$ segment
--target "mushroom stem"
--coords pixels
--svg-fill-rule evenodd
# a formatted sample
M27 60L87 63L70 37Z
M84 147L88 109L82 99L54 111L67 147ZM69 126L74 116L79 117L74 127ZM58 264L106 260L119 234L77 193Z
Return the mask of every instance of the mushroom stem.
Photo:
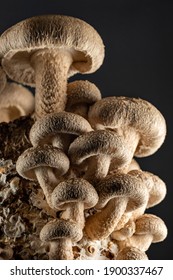
M72 220L76 222L81 229L83 229L85 223L84 210L84 203L82 202L71 202L73 203L69 203L68 206L64 212L62 213L61 218L67 220Z
M7 108L1 108L1 113L0 122L7 122L7 123L16 119L21 116L21 112L20 111L17 107L13 106L11 106Z
M104 211L99 212L92 216L86 219L85 228L85 230L88 236L93 240L101 240L107 238L114 230L117 224L121 218L125 211L127 206L127 200L120 198L115 198L108 202L106 206L104 207Z
M93 157L90 159L89 160L88 169L86 173L83 178L89 181L95 183L95 181L99 180L105 177L108 173L110 165L111 160L110 156L102 154L99 155L94 157ZM93 181L94 179L94 182Z
M51 199L51 195L57 183L57 178L56 180L55 176L52 171L51 168L47 167L38 167L36 168L35 169L35 174L37 178L38 182L42 189L45 196L47 202L49 206L53 209L54 207L52 205Z
M40 118L50 113L62 111L65 109L66 101L66 95L68 72L70 67L72 63L72 57L71 53L61 50L54 52L53 49L47 50L38 51L32 55L31 60L32 65L35 71L36 88L35 103L35 110L36 118Z
M64 238L60 239L55 240L57 241L52 241L50 242L49 255L49 260L73 260L72 242L70 238Z

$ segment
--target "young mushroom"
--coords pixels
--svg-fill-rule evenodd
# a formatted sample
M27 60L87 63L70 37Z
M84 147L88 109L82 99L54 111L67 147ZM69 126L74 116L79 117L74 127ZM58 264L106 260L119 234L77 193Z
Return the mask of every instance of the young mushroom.
M129 164L133 156L140 157L145 157L151 155L157 151L163 143L165 138L166 132L166 124L164 118L157 108L148 102L139 98L117 97L108 97L96 102L90 109L88 115L88 119L90 123L93 128L98 130L103 129L107 131L109 130L113 131L123 139L126 148L131 155Z
M34 97L32 93L26 88L16 83L7 83L4 89L0 94L0 112L1 110L0 118L0 122L9 122L14 120L22 116L25 116L30 114L33 113L34 109Z
M128 238L123 241L119 241L118 244L119 248L121 249L128 246L132 246L137 248L141 250L142 251L147 251L152 243L155 243L163 241L166 238L167 234L167 228L165 224L162 219L154 215L150 214L144 214L136 220L135 225L135 232L132 236Z
M93 183L95 183L106 176L109 170L110 164L112 159L114 158L116 163L117 168L125 166L129 161L129 156L127 151L121 138L112 131L107 131L101 130L99 131L92 131L78 137L72 142L69 148L69 152L68 153L70 158L73 165L81 165L85 163L87 166L87 170L84 176L85 179Z
M99 240L107 238L114 230L116 226L125 212L131 212L141 207L145 204L148 199L148 193L147 189L141 180L135 177L128 174L117 173L116 175L108 176L99 182L96 187L99 197L99 201L95 208L101 209L99 212L91 216L86 219L85 227L85 231L89 238L93 240Z
M126 247L124 248L118 252L116 259L117 260L148 260L148 258L146 254L144 254L146 253L137 248L133 247Z
M35 106L36 117L40 118L49 113L61 111L65 109L66 100L67 78L77 73L91 73L97 70L102 64L104 57L104 46L101 38L94 28L82 20L74 17L59 15L43 15L30 18L20 22L5 31L0 38L0 56L2 65L9 77L13 80L23 84L36 87Z
M89 209L93 207L97 204L98 200L98 196L96 191L95 189L90 183L83 179L77 178L73 178L59 183L52 193L51 198L53 207L57 210L63 210L63 213L61 214L61 218L67 220L72 220L76 222L79 226L82 230L83 229L85 222L84 211L85 209Z
M88 115L89 106L93 105L95 102L101 99L101 94L98 88L92 83L86 80L87 81L79 80L81 81L76 81L72 82L67 85L67 102L65 110L82 116L87 119Z
M73 242L78 242L82 237L82 230L74 221L70 221L61 219L54 219L46 224L42 229L40 233L40 237L41 241L45 242L49 242L50 247L49 250L49 259L52 260L72 260L73 258L73 253L72 246Z
M59 181L60 177L64 175L68 171L69 167L69 160L67 156L59 149L49 145L44 145L43 147L37 146L39 147L33 147L26 150L19 157L16 163L16 169L19 174L26 179L33 180L38 180L41 187L46 198L48 205L52 208L51 194L53 190Z

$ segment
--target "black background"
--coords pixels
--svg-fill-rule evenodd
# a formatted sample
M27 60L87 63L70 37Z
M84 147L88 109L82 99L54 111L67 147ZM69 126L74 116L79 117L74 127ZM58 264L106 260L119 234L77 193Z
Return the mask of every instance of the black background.
M150 259L161 259L159 260L173 259L173 222L172 218L173 202L172 170L173 162L172 153L173 127L172 123L173 119L172 97L173 91L173 1L131 0L116 0L112 1L108 0L102 1L97 0L93 1L77 0L32 0L28 1L20 0L2 0L0 10L0 34L14 24L26 18L37 15L48 14L62 14L77 17L87 22L95 28L102 37L105 47L105 59L103 64L97 72L89 75L77 75L69 80L86 79L96 84L101 91L103 97L108 96L120 95L134 97L139 97L149 101L159 109L166 119L167 125L167 136L165 141L161 148L152 156L139 160L142 169L154 173L164 180L167 186L167 196L160 204L148 210L149 213L156 214L164 220L168 228L168 237L164 242L152 244L147 253Z

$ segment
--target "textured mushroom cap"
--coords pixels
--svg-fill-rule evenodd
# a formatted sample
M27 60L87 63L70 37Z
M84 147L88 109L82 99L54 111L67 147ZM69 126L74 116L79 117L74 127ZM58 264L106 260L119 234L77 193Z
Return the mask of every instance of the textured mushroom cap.
M34 146L39 145L46 143L51 143L53 137L60 133L78 135L85 133L92 130L91 126L90 125L87 120L86 120L82 117L73 113L67 112L58 112L60 113L56 113L50 114L42 118L35 122L30 131L30 140L31 142Z
M41 241L54 241L58 239L62 239L66 238L70 239L74 242L75 242L79 241L82 237L83 236L82 229L73 221L64 220L58 219L54 219L45 225L42 229L40 233L40 237Z
M147 171L133 170L132 170L128 173L139 178L140 177L141 179L147 187L149 192L149 199L147 204L147 208L153 207L154 206L158 204L165 198L167 191L165 183L156 175L153 174Z
M2 61L3 66L10 78L18 82L34 86L35 84L35 74L30 62L31 55L38 50L48 49L48 48L55 52L59 49L64 49L72 54L73 62L69 71L69 77L78 72L85 73L91 73L97 70L102 64L104 57L104 46L101 38L95 29L87 23L80 19L68 16L60 15L43 15L30 18L20 22L5 31L0 38L0 57L3 58Z
M119 250L117 257L116 258L116 260L148 260L148 258L146 254L140 250L134 247L127 247L123 248L120 252Z
M34 110L34 97L32 93L26 88L21 85L14 83L7 83L4 89L0 94L0 108L6 109L10 108L10 114L9 119L12 120L19 118L20 116L24 116L29 114L33 112ZM1 117L0 120L1 122Z
M7 81L5 72L3 70L1 66L0 68L0 94L2 92L5 87Z
M52 201L52 205L57 209L61 210L66 209L68 203L69 204L79 202L83 202L84 206L84 210L95 206L98 201L98 196L96 191L94 187L87 181L83 179L74 178L62 182L58 184L58 185L54 190L51 197Z
M79 81L75 81L68 84L67 89L67 104L66 106L67 110L74 105L82 103L90 104L90 105L101 99L101 94L99 90L94 83L92 83L88 81L78 80Z
M119 130L124 134L127 130L127 134L130 129L135 130L137 134L140 138L135 152L135 156L142 157L150 155L157 151L163 143L165 139L166 131L166 125L165 120L161 113L153 105L146 101L139 98L117 97L107 97L95 103L90 109L88 116L89 121L94 129L114 129L115 131Z
M167 228L165 224L162 219L154 215L150 214L144 214L136 220L136 226L135 235L152 235L153 237L153 238L152 242L154 243L162 241L166 238L167 234Z
M24 151L22 155L20 155L16 163L16 169L19 174L23 177L27 179L34 180L36 180L36 176L34 170L35 168L40 167L49 167L53 169L55 174L58 176L64 175L68 170L69 168L69 160L67 156L60 150L52 146L46 145L42 147L30 148Z
M119 167L125 165L129 160L128 153L125 148L121 138L118 136L113 132L109 131L100 130L98 131L92 131L78 137L73 141L69 148L69 155L73 164L80 164L85 160L93 156L106 155L110 156L111 157L115 157L117 160L117 167Z
M108 176L104 178L97 184L96 189L98 193L99 197L99 201L97 205L95 206L98 208L103 208L112 198L121 197L128 200L126 211L128 212L132 211L145 204L148 199L148 191L143 182L139 179L129 174L125 174L117 173L116 175Z

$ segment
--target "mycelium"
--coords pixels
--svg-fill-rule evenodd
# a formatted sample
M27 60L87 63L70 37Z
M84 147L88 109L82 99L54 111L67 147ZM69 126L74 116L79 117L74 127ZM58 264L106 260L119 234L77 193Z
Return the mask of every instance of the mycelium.
M27 19L13 26L3 33L0 38L0 97L0 108L4 108L7 103L11 105L14 98L23 100L27 89L23 88L22 98L16 97L14 85L7 94L5 90L8 84L6 76L19 84L18 88L26 85L35 87L35 98L25 104L27 109L25 115L31 114L33 110L33 100L35 109L32 116L33 125L28 136L27 149L17 158L15 174L8 180L8 175L15 166L9 172L8 161L0 161L1 183L0 195L2 207L0 223L3 231L1 259L29 258L40 259L133 259L147 259L146 252L152 242L159 242L165 240L167 233L166 224L159 218L150 214L145 214L145 210L154 206L162 201L166 194L166 187L164 183L158 176L141 170L134 157L144 157L153 154L160 148L164 141L166 133L166 124L163 116L153 105L143 99L129 98L123 96L102 98L99 89L92 83L88 81L74 81L68 84L68 78L77 73L92 73L100 67L104 58L104 47L101 37L92 26L80 19L61 15L45 15ZM15 242L16 238L23 246L21 254ZM11 201L16 213L12 214L9 205ZM15 221L20 225L20 232L16 230ZM14 117L18 118L23 114L19 114Z

